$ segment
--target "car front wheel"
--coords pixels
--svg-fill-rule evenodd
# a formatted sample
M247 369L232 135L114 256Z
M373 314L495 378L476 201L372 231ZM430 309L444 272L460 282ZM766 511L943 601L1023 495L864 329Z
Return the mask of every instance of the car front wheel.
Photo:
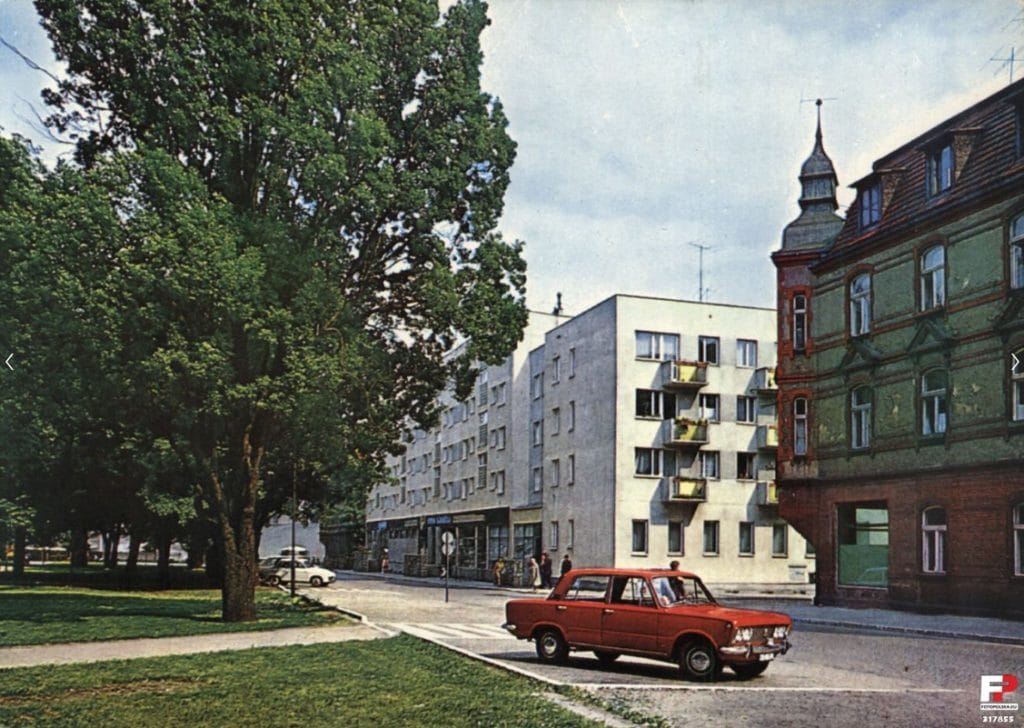
M316 587L320 587L323 583L322 577L316 576L312 576L310 579L311 586Z
M680 668L684 676L691 680L700 681L711 681L717 679L722 670L716 651L713 646L706 642L700 641L686 643L681 649L679 662Z
M544 662L548 663L557 664L564 663L568 655L568 646L559 632L554 629L544 629L536 635L536 649L538 657Z
M754 678L762 674L768 667L769 662L757 662L731 666L733 670L741 679L747 680Z

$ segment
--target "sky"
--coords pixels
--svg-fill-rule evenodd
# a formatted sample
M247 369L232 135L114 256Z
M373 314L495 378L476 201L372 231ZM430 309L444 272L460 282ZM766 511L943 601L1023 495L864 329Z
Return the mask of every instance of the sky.
M773 308L775 273L769 254L779 248L783 228L798 215L799 168L813 148L817 98L823 98L822 120L825 148L838 171L840 214L854 199L849 185L869 173L874 160L1006 85L1011 78L1004 60L1012 50L1024 60L1024 0L856 0L490 0L491 24L483 35L483 89L501 100L518 148L500 228L507 238L523 240L528 267L527 304L534 310L551 311L561 291L565 313L577 314L615 293L699 300L699 246L703 247L704 301ZM0 127L44 143L32 108L45 115L38 93L46 77L0 46ZM0 35L38 62L54 63L29 0L0 0Z

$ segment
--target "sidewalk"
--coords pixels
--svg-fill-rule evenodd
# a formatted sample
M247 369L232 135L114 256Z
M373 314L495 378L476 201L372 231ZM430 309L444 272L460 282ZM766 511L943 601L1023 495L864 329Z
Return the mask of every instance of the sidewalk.
M739 588L735 585L708 585L722 603L788 613L798 630L801 624L878 631L896 634L941 637L1024 645L1024 623L1003 619L943 614L925 614L903 611L867 608L863 609L812 605L812 592L801 594L800 590L771 585L760 589L755 587ZM521 596L545 596L544 592L534 594L530 588L499 587L487 582L452 580L452 588L468 588L508 591L510 598ZM373 578L402 583L421 584L425 582L436 583L436 579L411 577L400 574L380 574L339 570L340 581L346 576L354 578Z

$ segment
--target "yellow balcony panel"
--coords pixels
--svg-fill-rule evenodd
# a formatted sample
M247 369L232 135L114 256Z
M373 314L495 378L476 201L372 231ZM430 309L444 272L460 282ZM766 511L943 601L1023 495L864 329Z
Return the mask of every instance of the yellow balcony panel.
M675 502L705 502L707 499L707 480L702 478L675 477L670 481L669 497L668 501Z
M759 449L773 449L778 447L778 429L776 425L759 425L757 431L758 445Z
M700 447L708 442L708 425L707 420L697 420L686 418L677 418L666 423L667 431L665 441L665 446L686 448L693 447Z
M664 362L665 374L662 385L667 389L698 389L707 385L707 363L679 360Z
M778 387L776 381L776 369L773 367L762 367L755 370L754 384L754 388L757 392L768 393L777 391Z
M774 480L770 481L758 482L758 504L764 506L777 506L779 502L776 482Z

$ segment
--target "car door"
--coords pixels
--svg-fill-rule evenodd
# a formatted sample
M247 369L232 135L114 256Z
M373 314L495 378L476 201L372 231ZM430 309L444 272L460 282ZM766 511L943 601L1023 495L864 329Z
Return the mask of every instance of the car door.
M613 577L612 583L611 598L602 613L601 634L601 644L611 650L633 651L653 653L657 652L659 609L646 579L642 577L623 577Z
M555 605L555 612L558 623L562 626L568 642L573 645L601 645L601 621L606 602L607 587L609 580L607 576L602 576L582 574L575 577L568 589Z

